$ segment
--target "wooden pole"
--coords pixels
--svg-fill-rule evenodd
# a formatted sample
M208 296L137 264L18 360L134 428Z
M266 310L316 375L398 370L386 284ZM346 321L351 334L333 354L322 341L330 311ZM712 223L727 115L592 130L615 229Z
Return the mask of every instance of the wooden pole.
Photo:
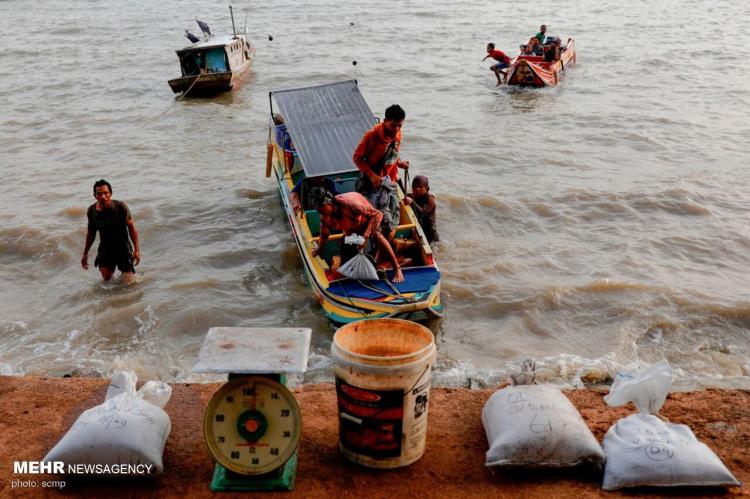
M272 163L273 151L274 147L272 143L270 141L267 145L267 154L266 163L265 176L270 178L271 174Z
M229 5L231 19L232 21L233 30L233 34L234 38L237 38L236 32L235 23L233 15L233 10L231 5Z

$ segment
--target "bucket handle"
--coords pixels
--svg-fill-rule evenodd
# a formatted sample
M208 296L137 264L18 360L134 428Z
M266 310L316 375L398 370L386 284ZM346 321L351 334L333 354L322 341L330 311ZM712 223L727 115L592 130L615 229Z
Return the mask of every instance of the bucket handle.
M410 389L404 392L403 398L407 398L406 397L419 383L426 372L430 369L431 365L427 363L427 365Z

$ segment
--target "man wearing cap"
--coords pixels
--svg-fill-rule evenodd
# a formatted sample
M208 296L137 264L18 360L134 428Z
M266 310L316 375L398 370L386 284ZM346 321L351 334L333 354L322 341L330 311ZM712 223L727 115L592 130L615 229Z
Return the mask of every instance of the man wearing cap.
M380 231L380 225L383 217L382 213L371 205L364 196L356 192L350 192L334 196L326 189L322 187L313 188L312 196L315 201L315 207L320 215L321 228L318 246L313 250L312 255L317 256L322 252L332 231L342 231L346 237L356 233L375 244L379 251L379 256L385 255L392 265L394 271L393 282L398 283L404 282L404 277L392 247ZM346 260L342 253L342 263Z
M116 269L121 269L123 281L128 282L133 281L135 272L134 266L139 264L140 258L138 234L129 210L124 202L112 199L112 189L110 183L103 179L99 179L94 185L93 189L96 202L89 207L87 211L88 224L84 250L81 260L82 269L89 269L88 253L99 231L100 241L94 265L98 267L103 279L107 281L111 279Z

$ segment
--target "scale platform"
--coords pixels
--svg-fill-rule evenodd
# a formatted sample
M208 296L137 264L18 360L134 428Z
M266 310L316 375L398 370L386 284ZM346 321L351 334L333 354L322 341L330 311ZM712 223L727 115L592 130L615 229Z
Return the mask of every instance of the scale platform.
M192 372L219 374L225 373L236 374L301 374L306 371L311 335L311 328L266 328L244 327L215 327L209 329Z

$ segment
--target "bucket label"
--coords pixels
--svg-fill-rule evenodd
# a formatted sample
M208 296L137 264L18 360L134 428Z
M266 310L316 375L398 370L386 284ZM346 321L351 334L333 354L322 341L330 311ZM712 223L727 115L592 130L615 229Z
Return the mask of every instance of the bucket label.
M339 435L341 446L354 453L375 458L384 458L399 457L401 453L404 390L372 390L355 387L337 378L336 386L339 414Z

